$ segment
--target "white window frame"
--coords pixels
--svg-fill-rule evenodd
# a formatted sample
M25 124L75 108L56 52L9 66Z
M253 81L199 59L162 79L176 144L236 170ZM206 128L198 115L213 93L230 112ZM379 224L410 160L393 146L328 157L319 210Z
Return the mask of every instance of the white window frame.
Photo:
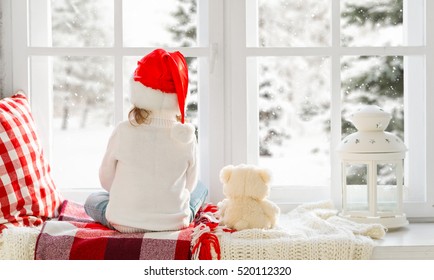
M126 113L123 109L123 86L122 82L123 72L123 56L141 56L152 51L155 47L123 47L122 8L122 0L114 0L114 45L110 47L91 47L87 48L63 47L32 47L29 43L37 41L37 45L48 45L47 42L51 42L51 34L47 34L50 24L47 20L49 11L49 3L45 0L7 0L5 6L11 13L10 34L14 35L11 40L12 64L12 89L23 89L28 95L46 156L50 157L51 138L52 94L49 56L78 55L76 56L97 55L112 56L114 60L115 123L121 121ZM217 186L219 181L218 172L213 172L223 166L224 143L218 139L224 135L223 122L219 121L223 115L223 97L218 93L223 92L222 41L222 18L223 2L200 0L198 4L198 47L180 48L165 48L169 51L181 51L186 57L199 57L199 89L200 95L199 108L200 178L206 185L210 186L210 198L221 190L211 186ZM75 189L64 188L60 190L65 197L76 201L83 202L89 194L98 189ZM22 16L28 14L29 9L37 9L30 19Z
M406 100L406 109L412 112L422 109L423 114L412 114L405 119L406 131L416 129L415 133L410 133L405 140L410 150L408 156L413 163L419 161L427 163L423 167L415 165L408 166L411 177L420 179L417 183L426 185L426 200L406 203L403 210L411 217L433 217L434 191L434 172L425 172L434 168L434 147L428 144L434 143L434 129L427 124L434 123L434 111L430 109L430 104L434 104L434 95L425 93L434 92L434 80L426 76L434 73L434 28L410 34L409 40L424 40L425 44L421 46L348 48L340 47L340 0L331 0L332 12L332 28L332 43L331 47L283 48L269 48L247 47L247 40L254 40L256 11L256 0L224 0L220 1L200 0L199 16L200 26L205 27L199 30L199 47L187 48L175 48L188 56L199 57L200 93L199 113L201 178L210 188L210 201L217 202L224 198L218 173L225 164L256 163L258 155L257 139L258 133L257 99L248 97L257 96L255 68L251 67L255 57L268 56L327 56L331 58L331 89L332 93L331 130L331 189L307 190L303 188L272 188L273 197L284 197L278 201L283 211L292 208L300 202L311 201L321 198L331 198L337 207L341 207L341 200L339 160L333 151L340 141L341 98L340 93L340 56L345 55L389 55L420 56L426 59L405 61L407 77L405 91L417 94L417 98ZM3 23L10 30L3 35L11 39L11 45L4 48L12 53L11 59L7 60L7 69L11 69L12 77L7 77L6 89L23 89L29 94L32 107L44 145L45 150L49 151L50 135L50 91L42 97L32 91L45 92L37 89L37 85L31 85L30 81L46 81L49 77L41 77L30 79L30 73L38 74L43 71L30 71L31 67L49 67L41 60L39 65L30 65L29 58L33 56L68 55L106 55L115 57L115 81L116 102L121 102L122 82L122 56L141 56L154 48L123 48L122 42L122 0L113 0L115 5L115 31L114 48L45 48L28 46L28 27L44 26L27 23L27 6L30 1L33 5L40 0L2 0L2 7L6 13L10 11L10 23ZM414 0L405 0L405 6L410 1L418 1L420 9L412 10L405 9L405 23L410 25L418 20L425 20L425 26L434 26L434 15L423 11L434 11L434 1ZM66 197L81 201L87 196L89 190L66 190ZM122 119L123 115L121 105L115 108L116 120ZM420 63L424 64L427 75L412 70L413 67L420 67ZM414 123L423 123L426 130L417 130ZM200 15L203 10L210 11L207 18Z
M330 189L300 186L273 186L271 193L272 198L277 199L283 211L291 209L300 203L331 198L337 207L342 207L341 173L338 155L334 152L341 139L341 81L340 77L341 57L347 55L368 55L372 56L397 55L405 57L405 108L406 112L405 123L406 137L405 141L410 151L407 155L407 167L410 180L406 184L422 186L427 189L424 198L416 201L407 201L404 205L404 210L409 217L434 217L434 177L432 172L425 172L433 168L433 149L426 144L432 143L434 131L428 124L434 122L434 116L429 104L433 104L433 97L429 94L434 88L434 79L426 79L426 73L433 73L433 33L433 29L421 30L415 27L422 26L433 26L433 14L424 12L434 9L434 1L404 0L404 29L413 30L405 35L409 46L391 47L341 47L340 42L340 0L331 0L331 47L245 47L256 44L257 0L246 1L227 1L225 8L225 28L227 40L225 46L225 66L226 88L232 108L230 118L231 127L229 133L228 146L231 147L231 160L234 164L246 162L256 164L258 160L257 140L258 136L258 117L256 100L258 95L256 66L253 58L267 56L283 57L288 56L326 56L331 58L331 141L330 145L331 159L331 185ZM420 73L420 69L426 69L425 73ZM298 171L288 170L289 173Z

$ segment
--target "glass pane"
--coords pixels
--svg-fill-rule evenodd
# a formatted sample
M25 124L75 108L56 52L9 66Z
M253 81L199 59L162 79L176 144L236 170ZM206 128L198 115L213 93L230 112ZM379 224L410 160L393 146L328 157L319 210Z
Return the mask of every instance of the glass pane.
M344 46L396 46L403 45L403 0L370 0L366 1L354 0L341 0L341 44Z
M114 102L113 81L113 70L114 62L112 57L69 57L53 57L53 94L52 98L53 106L53 125L52 166L54 180L59 187L66 188L100 188L98 174L99 167L107 145L110 134L113 129Z
M348 120L349 115L353 113L363 105L377 105L393 116L386 131L393 133L404 140L404 83L403 85L404 77L403 56L363 56L359 57L347 56L342 58L341 62L342 96L342 135L343 137L356 131L355 127Z
M258 0L258 20L257 24L258 30L258 37L254 46L267 47L291 47L314 46L329 46L331 39L331 0L298 0L294 1L282 0Z
M189 71L189 80L188 93L186 103L185 121L191 123L195 125L196 129L198 128L198 59L194 57L186 57L187 62ZM130 78L137 66L137 62L143 57L124 57L124 75L123 79L124 97L124 112L128 112L131 108L129 82ZM123 118L127 119L127 113L125 113Z
M398 199L397 176L396 171L396 164L378 164L377 167L377 211L381 214L385 212L393 212L397 210L398 204L397 205Z
M258 58L259 124L259 164L273 171L273 184L284 186L330 186L330 139L330 104L331 100L330 89L330 59L322 57L266 57Z
M346 184L346 193L347 211L369 211L369 204L368 195L369 197L368 188L368 183L367 179L368 175L367 164L345 164Z
M113 45L114 37L114 1L98 0L89 1L85 0L38 0L36 1L28 1L30 6L30 41L32 46L76 47L107 47ZM48 16L50 20L46 20Z
M123 16L124 24L123 29L124 41L124 45L129 47L150 46L159 46L164 47L168 46L175 47L183 47L196 46L197 20L197 0L166 0L162 1L156 0L123 0Z

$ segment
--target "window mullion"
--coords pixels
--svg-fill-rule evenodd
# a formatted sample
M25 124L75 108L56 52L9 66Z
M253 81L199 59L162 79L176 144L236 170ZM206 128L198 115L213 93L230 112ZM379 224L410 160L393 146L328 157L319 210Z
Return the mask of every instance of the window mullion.
M27 0L15 0L11 1L12 17L12 62L13 60L12 87L14 89L21 89L25 91L25 92L29 92L29 75L28 60L27 49L28 43L27 39L28 29L28 16L22 16L24 15L28 15L27 6Z
M434 104L434 95L432 94L434 91L434 79L426 77L426 82L425 107L427 128L426 135L426 170L434 170L434 144L434 130L432 125L434 122L434 110L432 110L432 104ZM425 3L425 27L431 27L426 29L426 46L427 50L426 57L426 73L434 74L434 27L434 16L432 12L434 9L434 1L427 0ZM431 213L432 213L434 202L434 172L427 172L426 183L429 187L427 190L427 203L430 207Z
M332 46L330 47L269 47L265 48L261 47L251 47L247 48L246 53L247 56L329 56L333 55L336 50L339 50L339 55L358 56L362 55L365 56L399 55L416 55L425 52L425 47L421 46L383 47L346 47Z
M233 164L247 163L248 153L247 143L249 143L248 134L249 127L247 94L246 81L247 77L246 68L246 1L225 1L225 26L224 30L227 35L225 38L225 79L227 83L225 91L229 94L230 108L225 111L230 115L229 119L230 131L230 158L227 160Z
M246 94L247 114L247 133L248 133L246 145L247 149L247 157L245 161L252 164L258 164L259 156L259 123L258 100L259 96L258 79L258 64L257 57L253 57L247 58L247 48L245 56L246 58L246 88L247 96ZM246 27L245 42L245 46L257 46L259 33L258 30L258 0L253 0L249 1L246 1L245 13L246 17L245 21Z
M35 120L38 125L38 133L42 143L46 157L51 159L52 135L52 114L53 110L52 97L53 93L52 80L52 60L51 56L32 56L29 50L31 45L36 45L45 46L51 49L52 42L51 19L51 5L50 1L42 0L28 1L29 21L28 37L29 41L27 47L28 52L29 86L30 102Z
M219 177L219 172L224 164L225 151L224 148L225 137L224 114L224 101L223 62L223 5L221 1L213 1L203 0L198 2L198 43L199 47L186 49L182 49L183 54L187 56L198 57L199 64L198 79L199 104L198 111L199 141L200 151L199 155L200 165L200 180L206 184L209 188L209 197L211 201L219 201L223 199Z
M114 45L113 49L114 61L114 117L115 124L121 121L124 119L123 104L123 54L122 50L123 46L123 5L122 0L114 0Z
M423 50L413 55L404 56L404 122L405 142L409 150L406 155L406 163L405 167L407 176L405 176L405 186L409 189L405 198L404 211L409 217L413 217L417 216L422 217L433 216L432 211L432 202L427 196L427 163L426 159L427 151L427 137L426 133L429 128L427 125L427 115L421 114L421 108L425 108L427 87L429 82L426 78L425 70L426 64L426 57L423 55L428 48L424 47L425 41L425 13L424 0L416 0L408 1L404 0L403 6L404 44L410 48L417 48L415 46L422 46ZM426 109L427 114L429 114L430 109Z
M3 54L8 54L13 53L12 40L12 16L10 12L11 10L12 1L0 1L0 8L2 11L2 23L0 27L0 31L2 35L2 39L1 46ZM0 87L0 99L13 93L12 78L12 73L13 65L12 56L8 55L1 57L0 74L2 71L2 84Z
M330 119L331 125L330 138L331 136L330 143L331 179L330 184L331 198L337 207L341 207L342 201L342 195L341 168L340 160L337 154L336 149L341 140L341 79L340 75L341 67L341 51L342 51L340 35L340 0L332 0L332 39L331 46L332 44L331 53L331 114Z

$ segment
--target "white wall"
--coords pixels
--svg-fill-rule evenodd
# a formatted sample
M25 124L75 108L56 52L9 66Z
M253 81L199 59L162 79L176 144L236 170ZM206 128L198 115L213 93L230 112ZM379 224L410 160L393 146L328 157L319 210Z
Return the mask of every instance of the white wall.
M5 14L3 11L10 11L11 0L1 0L0 3L0 97L8 96L12 94L12 67L11 44L11 17L10 13Z

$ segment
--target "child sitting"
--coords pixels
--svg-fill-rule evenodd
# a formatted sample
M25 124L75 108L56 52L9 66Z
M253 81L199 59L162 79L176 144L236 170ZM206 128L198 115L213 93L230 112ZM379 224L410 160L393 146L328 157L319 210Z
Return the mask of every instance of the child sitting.
M169 52L157 48L140 60L131 80L131 101L134 106L128 116L130 120L119 123L111 135L99 172L100 182L106 192L100 192L90 195L85 204L86 213L95 220L110 228L123 232L165 231L182 229L188 226L207 197L208 190L197 180L198 166L196 155L196 141L194 125L184 123L185 100L187 95L188 79L188 68L184 56L179 52Z

